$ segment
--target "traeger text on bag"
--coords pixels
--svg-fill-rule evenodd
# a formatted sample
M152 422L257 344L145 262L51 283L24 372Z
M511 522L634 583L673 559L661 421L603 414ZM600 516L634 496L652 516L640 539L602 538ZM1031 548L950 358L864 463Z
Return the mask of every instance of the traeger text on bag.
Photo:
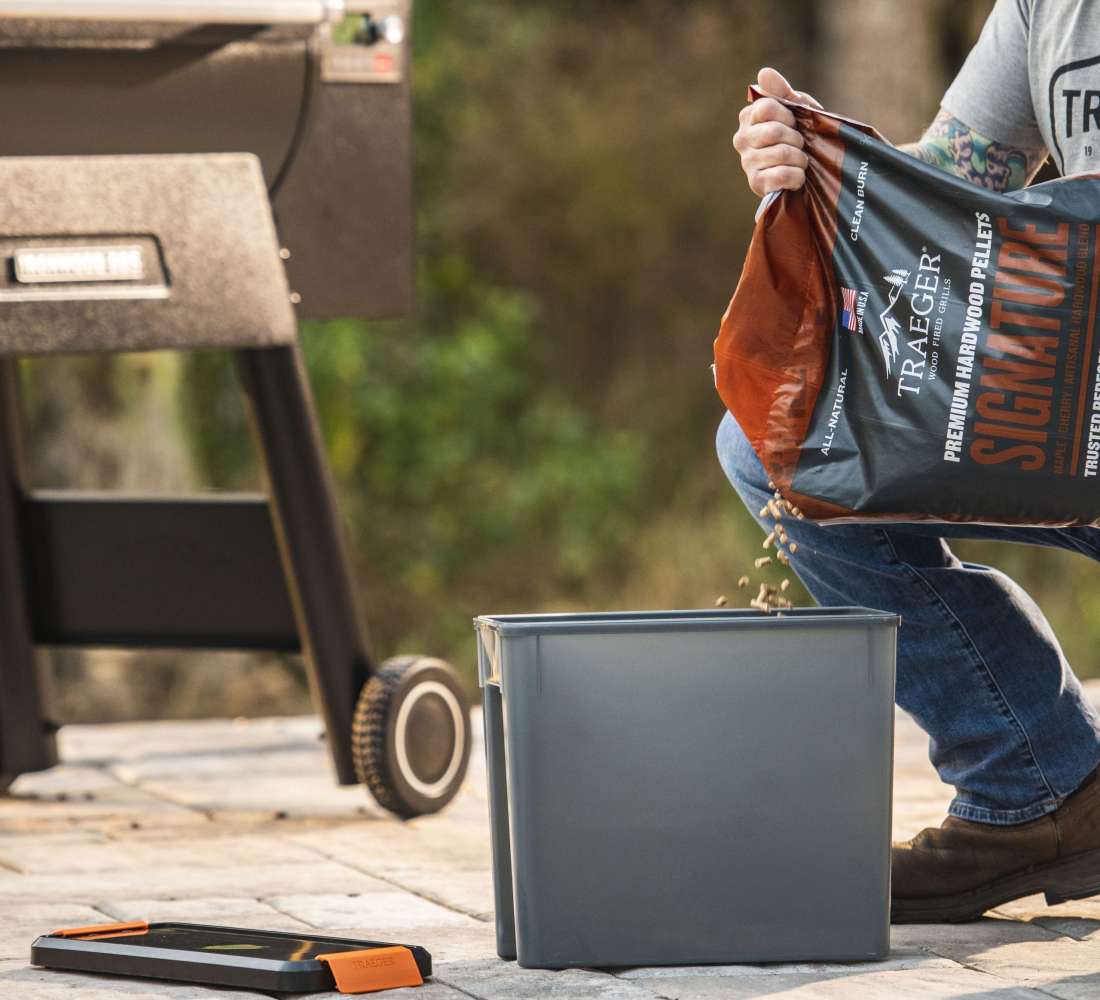
M761 212L741 277L715 340L715 378L720 393L782 494L815 519L921 519L1043 525L1100 524L1100 345L1095 332L1100 261L1100 176L1078 175L1004 195L988 191L901 153L866 125L791 103L809 158L806 186L774 197Z

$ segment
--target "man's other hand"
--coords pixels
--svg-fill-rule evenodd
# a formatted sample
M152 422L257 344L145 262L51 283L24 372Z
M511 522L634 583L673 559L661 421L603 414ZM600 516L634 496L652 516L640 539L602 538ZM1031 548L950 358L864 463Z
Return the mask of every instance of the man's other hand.
M768 96L749 103L740 112L738 129L733 138L733 146L738 153L751 190L760 197L776 190L785 189L798 190L805 182L805 170L808 160L803 150L804 142L796 127L795 117L790 110L772 98L779 98L820 107L819 103L807 94L794 90L783 76L774 69L766 67L758 72L757 87Z

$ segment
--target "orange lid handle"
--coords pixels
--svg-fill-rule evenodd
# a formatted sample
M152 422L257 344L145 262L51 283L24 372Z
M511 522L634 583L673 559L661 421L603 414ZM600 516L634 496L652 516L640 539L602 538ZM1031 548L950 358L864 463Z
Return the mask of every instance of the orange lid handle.
M318 960L330 966L338 991L347 994L366 993L401 987L418 986L424 983L413 954L407 947L391 946L355 951L331 953L317 956Z
M97 925L53 931L50 936L91 940L119 936L125 936L142 934L148 931L149 926L147 921L132 921L133 922Z

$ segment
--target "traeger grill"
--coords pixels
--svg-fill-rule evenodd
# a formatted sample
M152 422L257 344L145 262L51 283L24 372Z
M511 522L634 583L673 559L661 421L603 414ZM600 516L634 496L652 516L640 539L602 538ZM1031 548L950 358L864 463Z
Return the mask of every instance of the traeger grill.
M355 593L338 512L297 341L297 317L388 316L407 310L411 293L410 119L407 30L410 0L191 0L179 3L132 0L0 0L0 90L5 106L0 155L0 785L56 762L53 727L44 716L34 666L34 645L300 650L306 655L340 783L365 782L384 806L406 816L435 811L452 798L463 778L469 751L468 713L463 692L448 664L426 657L405 657L374 667ZM35 492L23 471L16 373L18 356L70 352L201 348L233 349L268 476L269 494L193 498L95 496Z

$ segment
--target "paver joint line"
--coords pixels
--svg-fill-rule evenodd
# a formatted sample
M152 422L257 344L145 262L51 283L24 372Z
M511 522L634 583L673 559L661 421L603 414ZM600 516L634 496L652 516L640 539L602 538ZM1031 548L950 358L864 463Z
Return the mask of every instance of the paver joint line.
M439 982L461 994L474 1000L488 1000L488 998L475 994L441 977L437 973L433 973L432 981Z
M345 859L316 848L309 848L325 859L342 865L360 874L383 881L402 891L449 910L457 914L469 917L483 923L489 924L494 922L494 917L481 914L452 904L441 898L415 889L397 881L388 874L376 871L364 866L359 866Z
M155 788L146 787L139 780L129 780L116 772L116 768L123 763L116 758L94 765L94 769L101 771L122 785L143 793L166 804L180 806L188 811L204 817L209 821L213 821L213 815L208 811L194 808L186 803L180 803L158 793Z
M1058 994L1050 992L1038 984L1004 975L996 969L987 968L947 955L943 955L933 947L927 947L927 951L940 957L956 963L961 967L969 971L993 977L1005 983L1049 997L1053 1000L1064 1000ZM1008 922L1023 926L1037 926L1029 921L1022 921L1012 918L1008 918ZM1063 937L1067 940L1074 940L1064 935L1050 932L1053 937ZM1045 932L1048 929L1039 927ZM1100 970L1097 977L1100 979Z
M257 901L269 907L273 910L291 919L297 920L314 930L321 930L317 926L299 916L290 913L276 905L272 898L266 897L258 897Z
M1000 919L1012 922L1016 924L1025 925L1039 930L1050 935L1055 938L1064 938L1072 940L1071 936L1051 929L1044 924L1038 923L1032 920L1023 920L1013 914L994 909L990 913Z

